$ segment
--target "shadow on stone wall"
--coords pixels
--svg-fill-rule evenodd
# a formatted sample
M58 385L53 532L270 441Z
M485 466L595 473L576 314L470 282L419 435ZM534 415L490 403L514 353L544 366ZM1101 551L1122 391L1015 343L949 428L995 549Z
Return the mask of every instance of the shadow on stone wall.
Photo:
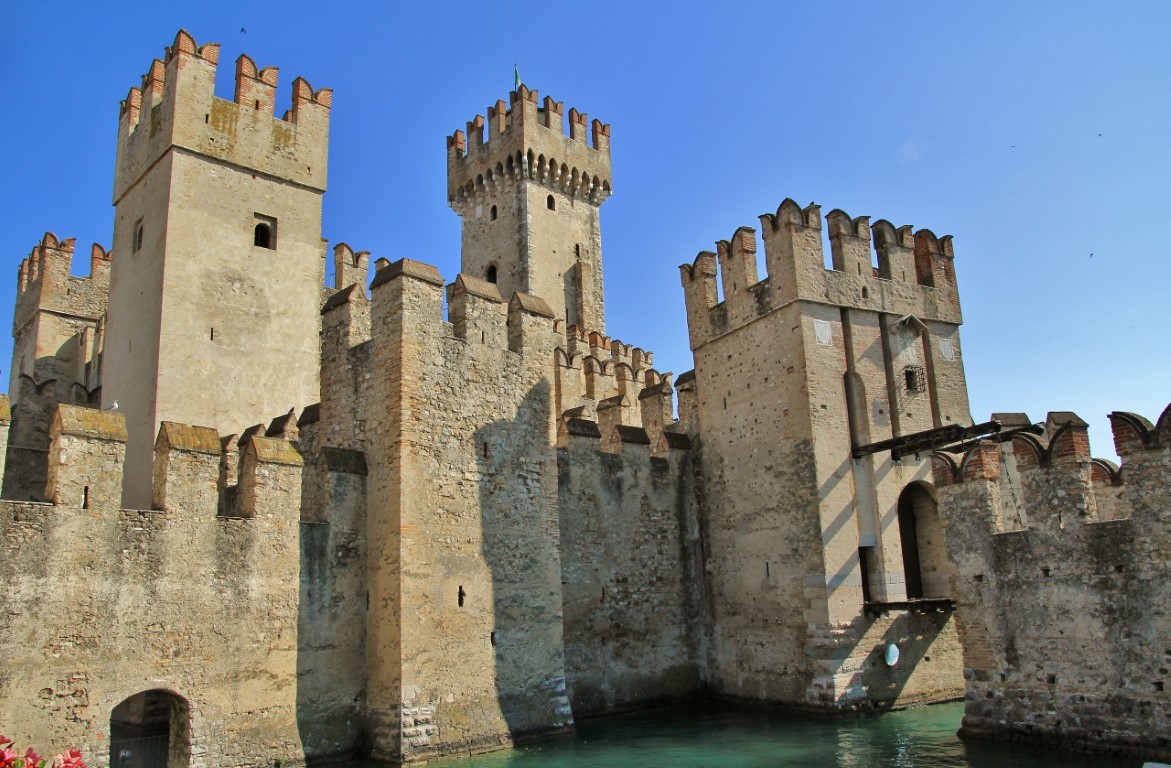
M492 422L477 429L474 436L479 474L479 506L483 559L491 575L493 625L488 638L494 649L496 693L510 738L517 742L573 727L573 716L566 693L563 646L560 541L557 502L557 466L551 426L553 392L544 379L529 390L518 405L515 418Z

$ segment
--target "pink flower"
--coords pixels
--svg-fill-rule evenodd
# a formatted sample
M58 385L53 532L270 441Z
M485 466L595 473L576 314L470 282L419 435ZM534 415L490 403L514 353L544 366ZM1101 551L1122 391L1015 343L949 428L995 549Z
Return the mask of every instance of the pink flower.
M24 758L24 768L42 768L43 759L31 746L26 751Z
M10 746L13 742L9 741L0 741L0 745L9 745L0 751L0 768L15 768L16 755L15 750Z
M80 751L75 748L71 748L68 752L63 755L58 755L54 757L54 764L55 768L86 768L82 758Z

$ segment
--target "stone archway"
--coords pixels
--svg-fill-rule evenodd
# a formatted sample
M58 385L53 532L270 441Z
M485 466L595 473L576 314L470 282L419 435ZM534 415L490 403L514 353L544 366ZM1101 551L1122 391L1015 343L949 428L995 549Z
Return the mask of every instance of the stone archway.
M942 522L939 515L933 487L924 482L912 482L901 492L898 503L898 518L906 588L908 599L944 598L949 596L949 574L950 570Z
M110 719L110 768L187 768L190 762L190 707L185 699L169 691L154 689L133 694L112 709Z

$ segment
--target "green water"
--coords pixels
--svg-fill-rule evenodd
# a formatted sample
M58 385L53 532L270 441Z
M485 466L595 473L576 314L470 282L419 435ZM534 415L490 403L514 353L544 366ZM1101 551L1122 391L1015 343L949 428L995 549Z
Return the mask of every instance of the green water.
M995 742L962 741L955 736L962 716L961 702L861 718L839 719L796 719L790 715L767 711L736 711L716 706L676 708L577 723L577 734L513 749L467 758L450 758L434 765L445 768L825 768L1140 768L1142 761L1116 757L1089 757Z

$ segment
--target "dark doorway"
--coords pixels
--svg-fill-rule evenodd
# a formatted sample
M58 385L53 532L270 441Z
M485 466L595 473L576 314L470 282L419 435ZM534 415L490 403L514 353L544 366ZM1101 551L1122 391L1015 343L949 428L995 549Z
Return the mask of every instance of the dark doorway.
M183 698L162 690L151 690L136 694L124 700L112 710L110 720L110 768L187 768L190 760L190 720L188 703Z
M898 518L907 597L909 599L918 599L924 597L915 509L915 493L926 493L916 485L906 487L900 496L898 506Z

